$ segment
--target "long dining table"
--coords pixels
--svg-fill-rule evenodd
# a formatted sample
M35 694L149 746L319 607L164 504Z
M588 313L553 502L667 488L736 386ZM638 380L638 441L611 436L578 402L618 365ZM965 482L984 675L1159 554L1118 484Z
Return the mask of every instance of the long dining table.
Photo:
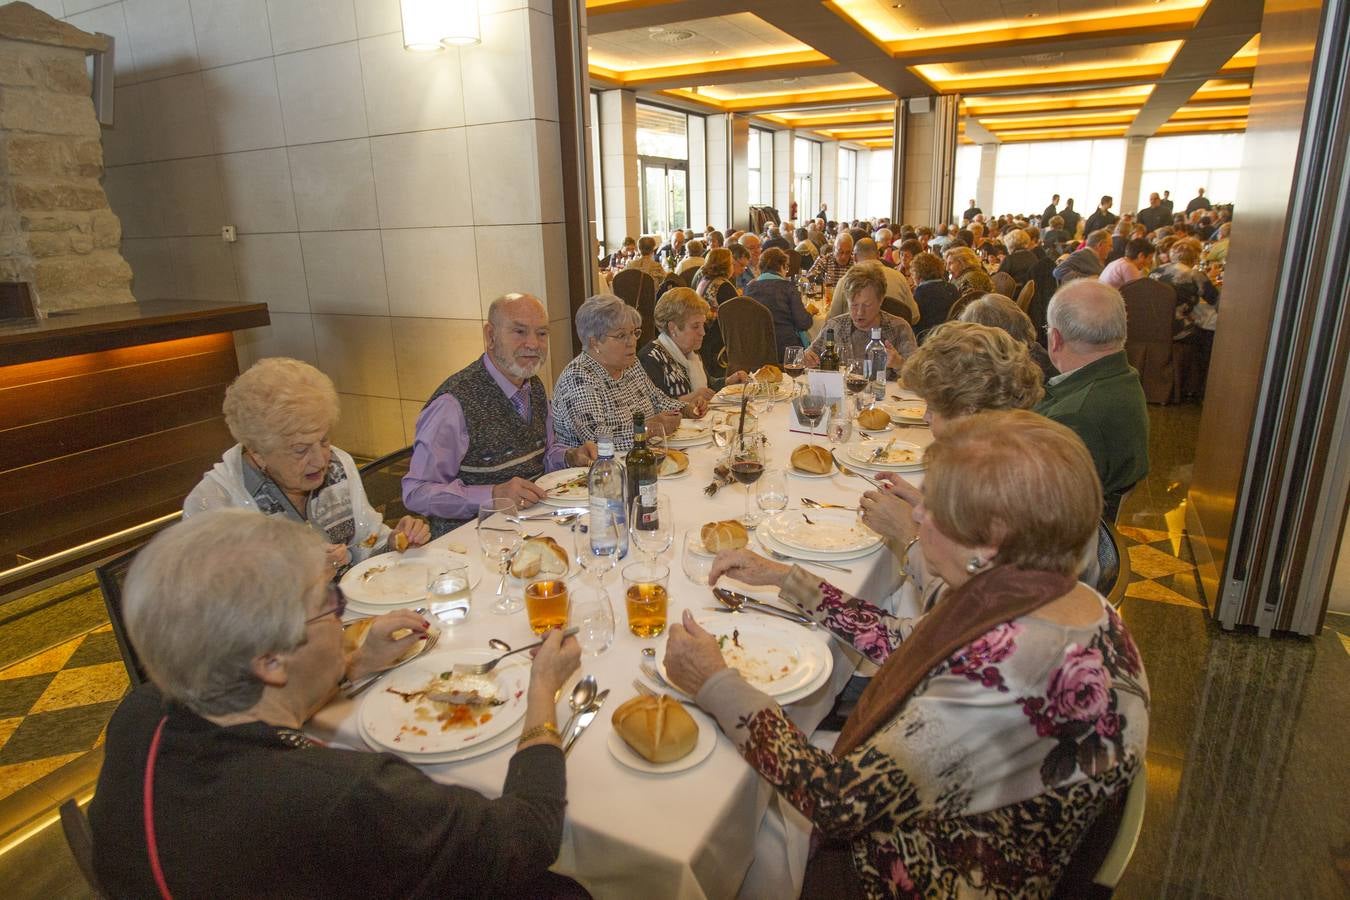
M614 607L615 639L600 656L583 656L577 677L589 674L612 693L599 715L576 743L567 760L568 783L565 833L555 871L576 879L597 898L703 898L796 896L806 861L810 826L739 756L729 739L719 733L711 756L691 769L671 774L647 774L618 763L607 747L613 709L636 695L643 649L664 641L636 637L628 630L620 576L624 561L604 582ZM691 462L685 475L659 481L659 493L670 498L675 538L661 559L670 569L668 623L677 622L684 608L708 618L705 608L717 605L707 584L693 581L682 566L686 536L708 522L741 517L748 488L732 483L706 496L721 451L711 443L686 449ZM799 477L790 472L789 455L799 443L829 444L827 438L789 431L790 402L780 400L759 415L759 427L769 439L769 469L788 469L789 509L801 509L802 497L855 509L866 481L837 471L828 478ZM499 616L490 611L497 579L490 571L474 589L470 616L458 624L445 627L434 653L466 648L485 648L492 637L518 647L534 640L525 612ZM834 664L829 678L813 694L786 707L793 722L809 736L830 711L837 694L855 672L862 657L816 629L801 631L826 646ZM869 555L843 563L851 572L813 570L844 590L875 601L888 597L901 582L897 555L885 544ZM429 777L499 797L514 743L481 756L456 763L421 766ZM355 721L359 701L343 699L324 707L310 723L313 734L340 746L367 749ZM470 523L428 545L478 553L477 535ZM928 428L894 426L892 435L923 447L932 441ZM541 531L570 549L572 536L565 528L545 522L529 522L530 531ZM557 710L560 724L570 712L565 688ZM771 602L778 592L758 590L750 594ZM701 728L717 728L709 717L698 715ZM577 590L581 574L575 572L568 581ZM753 613L724 617L746 619Z

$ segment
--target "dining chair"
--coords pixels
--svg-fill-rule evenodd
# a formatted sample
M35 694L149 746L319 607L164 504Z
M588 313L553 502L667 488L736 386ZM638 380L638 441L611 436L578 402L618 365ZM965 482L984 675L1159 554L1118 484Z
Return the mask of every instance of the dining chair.
M792 278L801 273L803 262L802 254L798 251L794 249L788 249L784 251L787 257L788 264L787 273L787 278Z
M990 276L994 287L994 292L1013 300L1016 295L1016 282L1012 275L1005 272L997 272Z
M386 522L396 522L409 513L402 501L401 484L403 476L407 474L413 448L409 446L392 452L359 467L359 473L369 501L374 508L379 511Z
M95 571L111 626L128 675L130 686L134 689L148 680L145 670L127 635L122 608L122 591L127 573L141 547L138 546L97 567Z
M1112 521L1104 518L1099 521L1097 539L1097 559L1099 570L1096 587L1112 606L1118 609L1123 601L1131 575L1129 557L1120 535Z
M895 297L888 296L883 299L882 306L882 311L903 319L912 326L916 323L916 318L910 308Z
M750 297L740 296L719 304L717 314L726 350L728 372L743 370L751 373L765 364L777 364L779 360L775 339L773 317L768 308Z
M1036 294L1036 281L1028 279L1023 285L1016 298L1016 302L1023 312L1028 312L1032 302Z
M657 293L657 283L655 278L649 274L637 269L626 269L616 275L613 281L613 292L629 305L637 309L642 318L639 347L643 346L655 337L654 309Z
M1147 764L1143 760L1128 790L1119 826L1105 859L1093 880L1095 885L1113 892L1118 885L1137 845L1141 833L1146 803L1147 785Z
M101 898L107 896L98 881L93 864L92 834L86 814L73 797L60 804L59 815L63 832L68 846L83 877L95 896Z

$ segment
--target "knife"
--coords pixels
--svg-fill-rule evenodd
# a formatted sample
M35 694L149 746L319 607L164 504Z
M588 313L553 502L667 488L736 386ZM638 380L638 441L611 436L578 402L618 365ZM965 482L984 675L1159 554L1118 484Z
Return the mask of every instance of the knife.
M597 715L610 692L608 688L598 694L590 705L578 716L577 721L563 746L563 751L566 756L576 741Z
M742 610L738 610L727 607L705 607L705 610L722 613L735 613L741 611L756 612L781 618L799 625L808 626L815 625L813 621L794 615L787 611L748 605Z

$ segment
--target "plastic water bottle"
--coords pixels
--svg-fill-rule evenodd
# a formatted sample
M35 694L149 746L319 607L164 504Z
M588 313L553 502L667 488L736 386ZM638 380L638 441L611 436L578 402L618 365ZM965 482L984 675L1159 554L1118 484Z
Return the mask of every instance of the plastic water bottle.
M628 549L628 530L626 526L625 466L614 456L614 445L611 437L604 435L599 438L597 459L591 466L588 477L590 520L589 532L592 552L597 555L625 557ZM614 548L617 541L617 554Z
M870 390L877 401L885 400L887 369L889 355L881 337L881 329L877 327L872 327L870 339L864 350L864 373L871 383Z

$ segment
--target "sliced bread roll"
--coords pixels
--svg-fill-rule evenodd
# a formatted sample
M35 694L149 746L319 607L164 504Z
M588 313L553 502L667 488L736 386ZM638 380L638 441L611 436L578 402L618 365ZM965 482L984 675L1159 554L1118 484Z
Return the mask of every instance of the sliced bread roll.
M827 448L817 445L805 444L799 446L793 450L790 459L792 466L799 471L815 474L827 474L832 471L834 465L830 452Z
M565 576L569 569L569 555L552 537L538 537L525 542L517 552L511 562L511 574L518 579L552 578Z
M769 384L775 384L781 382L783 375L782 370L777 366L773 364L766 364L754 372L752 376L757 382Z
M627 745L649 762L661 764L677 761L692 752L698 742L699 726L681 703L664 695L634 697L617 708L612 715L612 723L616 732Z
M887 428L890 423L890 417L883 409L871 408L860 412L857 417L857 422L860 427L869 430L881 430Z
M702 528L700 534L706 550L713 553L744 547L748 544L748 532L743 524L735 520L727 520L705 524Z

